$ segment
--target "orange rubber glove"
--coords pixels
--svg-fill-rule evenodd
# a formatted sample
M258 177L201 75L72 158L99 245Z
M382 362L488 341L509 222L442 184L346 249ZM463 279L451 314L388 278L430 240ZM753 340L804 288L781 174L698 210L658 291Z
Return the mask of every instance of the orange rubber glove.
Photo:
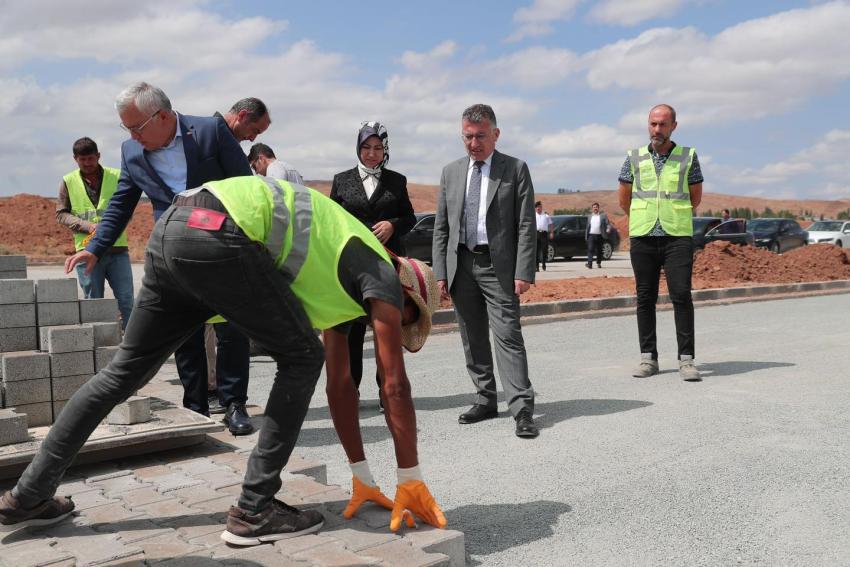
M402 520L406 515L408 527L412 527L408 511L413 513L423 521L438 528L443 528L447 525L447 521L441 509L434 499L424 482L419 480L414 480L398 485L391 516L390 529L394 532L400 528Z
M393 502L381 492L378 487L371 487L363 483L357 476L352 476L352 496L343 513L344 518L351 519L362 504L368 501L373 502L389 510L393 510Z

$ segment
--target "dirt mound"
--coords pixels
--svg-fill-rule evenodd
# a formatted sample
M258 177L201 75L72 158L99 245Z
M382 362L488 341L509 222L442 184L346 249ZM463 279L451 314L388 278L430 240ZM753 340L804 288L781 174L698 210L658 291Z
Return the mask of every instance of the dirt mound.
M791 283L809 281L822 281L842 279L850 279L850 262L845 251L833 245L821 244L802 247L782 255L777 255L765 249L731 244L726 242L712 242L702 251L697 253L694 264L694 288L698 289L755 283Z
M12 197L0 199L0 254L17 254L26 255L30 263L60 262L74 252L72 233L65 227L59 225L55 219L56 200L22 193ZM144 257L144 249L153 226L152 208L149 202L139 203L128 229L131 257L133 261L141 261Z

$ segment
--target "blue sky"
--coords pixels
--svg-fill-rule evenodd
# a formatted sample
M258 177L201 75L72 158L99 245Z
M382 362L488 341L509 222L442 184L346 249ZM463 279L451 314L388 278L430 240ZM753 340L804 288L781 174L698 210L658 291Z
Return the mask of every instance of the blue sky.
M74 168L70 145L80 136L89 135L100 144L104 164L118 167L123 134L113 107L114 96L128 84L142 79L162 87L182 114L208 115L246 96L259 96L270 106L273 124L261 138L308 179L326 179L355 164L355 131L364 119L385 122L390 134L390 165L414 182L438 184L442 166L462 154L459 115L467 105L483 101L494 106L501 130L499 149L528 161L537 191L613 189L626 149L646 142L646 114L653 104L665 101L678 109L679 125L673 139L698 149L709 192L784 198L850 198L848 101L850 97L850 1L614 0L527 0L516 2L347 2L343 1L265 2L150 0L142 4L104 0L65 3L37 1L6 3L0 28L0 112L6 134L0 145L0 197L23 192L54 196L62 175Z

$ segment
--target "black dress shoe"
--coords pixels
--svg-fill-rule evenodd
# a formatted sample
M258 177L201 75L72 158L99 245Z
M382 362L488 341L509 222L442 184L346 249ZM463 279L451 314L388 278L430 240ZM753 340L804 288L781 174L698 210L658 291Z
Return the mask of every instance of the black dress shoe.
M539 431L533 420L530 410L526 409L521 409L516 416L516 436L524 438L534 438L539 435Z
M466 412L460 415L457 421L461 424L470 424L498 417L498 411L494 408L490 408L487 406L479 404L475 404Z
M238 436L250 434L255 430L246 410L245 405L237 402L232 402L228 407L223 420L231 434Z

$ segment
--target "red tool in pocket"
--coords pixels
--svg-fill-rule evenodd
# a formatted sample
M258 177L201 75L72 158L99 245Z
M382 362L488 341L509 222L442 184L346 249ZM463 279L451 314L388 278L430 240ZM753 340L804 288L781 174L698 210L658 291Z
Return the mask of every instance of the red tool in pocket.
M187 222L187 227L196 228L209 231L219 231L227 217L225 213L208 209L200 208L196 208L192 210Z

